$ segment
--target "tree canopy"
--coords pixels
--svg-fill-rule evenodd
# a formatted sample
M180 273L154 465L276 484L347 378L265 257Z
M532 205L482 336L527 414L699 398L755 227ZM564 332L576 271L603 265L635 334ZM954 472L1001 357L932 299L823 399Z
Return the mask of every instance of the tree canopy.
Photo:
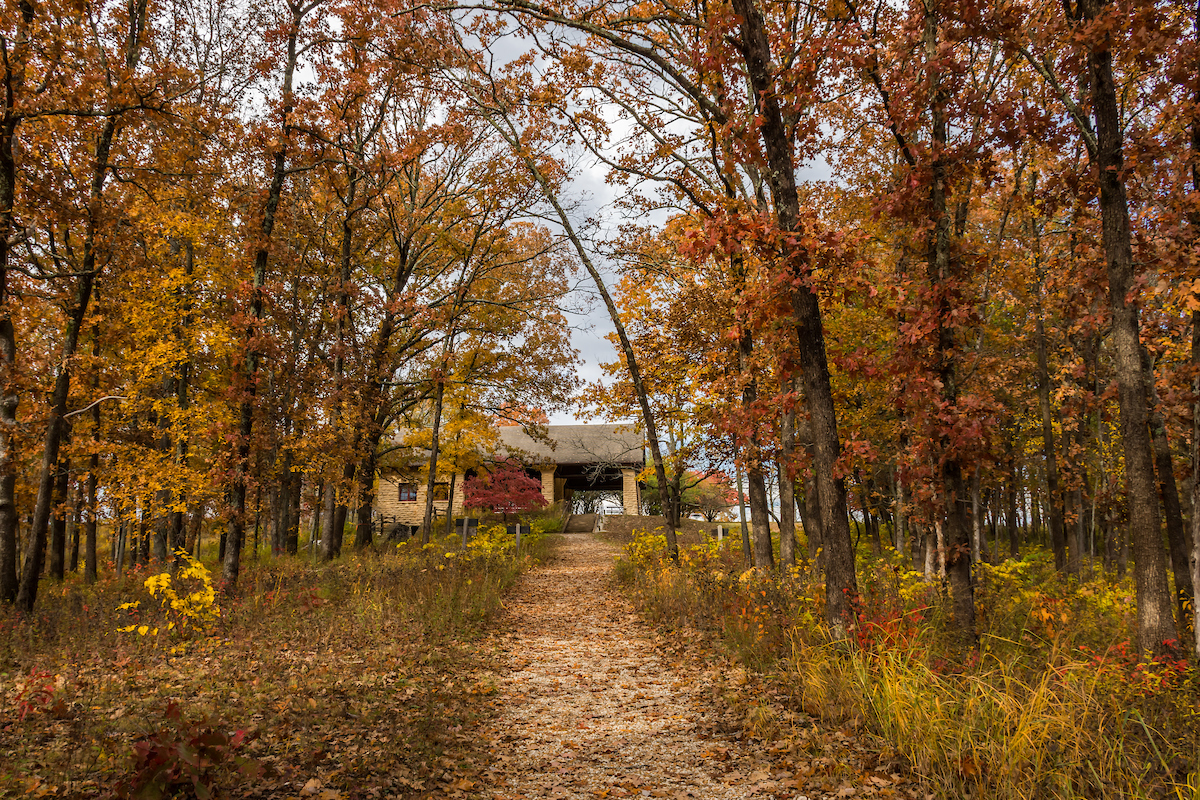
M764 570L811 556L826 574L825 616L837 638L855 627L853 531L945 573L962 642L975 640L973 562L1018 553L1042 535L1065 573L1093 559L1136 576L1140 649L1155 653L1189 630L1200 556L1200 484L1195 475L1200 371L1200 68L1196 9L1116 0L983 4L946 0L899 3L591 3L494 0L437 7L389 2L131 3L17 4L0 19L0 78L5 89L0 141L0 598L31 610L41 576L64 577L68 530L84 533L85 573L96 575L100 528L112 534L115 562L168 555L217 523L226 588L236 585L243 543L262 526L275 553L296 552L302 517L324 532L320 557L335 558L351 511L357 547L371 545L375 482L398 430L430 430L428 480L464 464L477 423L495 416L527 421L572 402L576 361L566 314L577 278L598 292L613 323L617 357L584 396L598 415L641 420L673 551L675 518L689 506L685 475L732 470L749 499L752 561ZM595 164L617 198L603 210L572 205L573 179ZM1004 547L980 537L989 513L1010 532Z

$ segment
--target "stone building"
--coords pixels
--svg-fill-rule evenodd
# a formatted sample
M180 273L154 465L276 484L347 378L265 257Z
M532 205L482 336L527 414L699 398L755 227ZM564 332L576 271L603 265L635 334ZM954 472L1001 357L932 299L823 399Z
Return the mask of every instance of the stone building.
M642 436L631 425L547 425L545 439L532 436L518 425L499 428L500 447L495 455L498 459L511 458L524 465L530 475L541 478L543 495L549 503L570 499L573 492L595 490L620 492L625 514L640 514L640 492L636 477L645 465ZM423 522L427 487L418 465L411 471L380 476L377 489L376 508L379 514L402 524L419 525ZM451 478L450 474L440 475L435 485L434 507L437 515L443 519L451 502L449 495L453 483L452 514L462 514L464 474L460 473Z

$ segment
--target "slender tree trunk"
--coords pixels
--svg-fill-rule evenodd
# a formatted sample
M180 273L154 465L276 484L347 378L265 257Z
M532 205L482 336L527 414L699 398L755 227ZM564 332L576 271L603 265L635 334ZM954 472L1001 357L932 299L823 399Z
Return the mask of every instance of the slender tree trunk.
M316 543L321 534L322 511L326 488L324 481L318 481L316 492L312 508L312 514L310 524L309 550L311 558L316 556Z
M1054 555L1056 569L1063 572L1066 568L1066 546L1062 496L1053 424L1053 413L1050 403L1050 381L1048 363L1048 347L1041 307L1041 291L1039 287L1039 308L1035 323L1035 331L1037 358L1038 395L1041 418L1041 426L1045 472L1048 494L1046 501L1051 545Z
M1035 541L1044 544L1042 533L1042 521L1040 501L1040 485L1034 485L1031 489L1031 496L1030 501L1031 505L1030 534L1031 538ZM1041 476L1034 476L1035 479Z
M66 531L69 509L67 505L70 475L70 457L61 457L55 475L53 517L50 530L50 546L48 571L51 578L60 582L65 579L66 551L67 540ZM70 425L64 437L69 443L70 435Z
M807 279L811 270L804 247L798 245L788 251L786 268L797 275L791 301L798 339L798 352L815 448L815 472L825 553L826 591L826 620L835 639L847 638L854 621L854 605L858 592L847 514L845 481L837 477L836 465L841 449L825 346L823 326L817 295ZM769 168L767 173L778 225L785 232L802 234L804 226L795 179L795 162L772 71L772 55L765 21L754 0L734 0L733 9L738 16L742 51L761 121L760 131Z
M95 582L97 578L97 539L98 517L97 490L97 474L99 466L99 456L98 452L93 452L89 459L88 471L85 483L85 505L86 515L84 519L84 583L89 585ZM94 410L98 413L98 407Z
M1176 638L1156 498L1152 450L1148 429L1147 396L1141 365L1138 305L1130 301L1135 278L1129 213L1124 180L1123 139L1118 93L1112 64L1111 33L1105 33L1105 41L1093 45L1088 54L1092 107L1096 123L1096 166L1098 174L1103 242L1108 271L1114 362L1118 388L1138 610L1138 638L1141 652L1162 653L1165 642ZM1106 0L1081 0L1084 15L1090 22L1107 11Z
M1194 372L1192 387L1194 397L1192 406L1193 418L1191 449L1192 480L1191 493L1192 514L1191 519L1192 549L1190 563L1192 584L1195 590L1200 590L1200 310L1195 310L1192 315L1191 364ZM1191 177L1194 194L1200 198L1200 84L1192 96L1193 110L1190 134ZM1194 205L1189 214L1193 246L1200 241L1200 208ZM1200 663L1200 613L1193 615L1194 651L1196 663ZM1200 43L1200 3L1196 3L1192 43ZM1193 65L1192 77L1200 73L1200 62Z
M289 0L290 24L288 29L287 56L283 71L281 137L272 158L272 175L265 204L253 269L249 327L246 333L246 351L234 472L230 489L230 519L223 562L222 580L228 590L236 586L240 570L241 551L245 533L247 493L250 479L250 454L261 352L257 341L264 312L264 297L267 269L271 251L271 242L279 205L288 173L286 164L292 129L290 117L293 111L293 78L298 60L298 43L301 23L304 15L311 7L302 5L298 0Z
M782 456L779 466L780 506L780 561L783 566L793 566L796 562L796 517L795 484L794 479L788 474L786 465L791 463L790 453L786 458Z
M330 561L338 555L335 548L333 532L336 524L337 498L337 486L334 481L326 482L324 487L325 493L320 515L322 520L321 529L321 536L319 556L321 561L326 562Z
M754 566L763 569L772 569L774 564L765 476L762 463L762 450L756 433L752 431L748 438L748 446L744 454L751 521ZM753 377L753 340L748 330L744 330L738 341L739 366L745 378L742 393L742 407L748 409L752 408L757 401L757 382Z
M175 402L180 418L186 418L190 405L190 380L192 368L192 354L184 339L184 334L192 328L192 297L194 293L193 277L194 269L194 243L189 239L184 246L184 274L187 281L179 288L184 310L182 322L175 332L185 354L175 381ZM168 546L173 556L176 569L183 563L179 551L186 548L184 495L181 493L169 515ZM181 429L174 438L174 462L181 470L186 467L189 455L189 443L186 435Z
M740 463L735 454L735 477L737 484L737 490L739 509L739 516L743 556L744 564L753 565L753 551L746 516L746 502Z
M272 504L273 514L271 536L271 547L272 555L278 557L284 553L289 529L292 501L293 451L286 446L281 458L276 480L277 487Z
M1148 388L1149 423L1160 495L1166 524L1168 548L1175 587L1176 613L1180 632L1189 630L1191 626L1193 591L1189 558L1189 538L1185 529L1179 493L1174 473L1174 464L1164 418L1159 408L1160 403L1155 384L1153 363L1148 351L1143 346L1143 365L1145 381Z
M68 572L78 573L80 549L80 534L82 510L82 505L79 501L78 494L78 486L76 483L75 498L71 505L72 510L67 533L67 537L69 545Z
M826 552L824 547L823 520L816 478L815 451L808 419L806 418L800 425L801 438L805 441L809 456L810 469L805 482L805 498L806 516L811 528L806 530L809 556L815 563L819 571L824 571ZM847 539L849 534L847 526Z
M1009 462L1011 479L1008 493L1009 509L1008 519L1009 553L1011 558L1016 559L1020 558L1020 536L1017 506L1019 486L1019 469L1015 460L1015 445L1010 452Z
M443 405L445 384L445 376L440 374L436 378L434 397L433 416L431 431L431 445L428 466L428 470L426 498L422 529L422 541L424 545L429 543L432 531L434 506L434 491L436 483L439 445L439 436Z
M20 13L16 34L10 48L8 42L0 42L0 62L3 97L3 116L0 120L0 602L10 603L16 600L19 588L17 576L18 568L17 533L19 522L16 506L16 457L14 450L18 421L19 394L16 379L16 342L11 310L12 299L8 290L8 276L13 234L15 230L15 203L17 195L17 165L14 147L17 128L21 119L16 107L24 92L26 59L29 48L29 33L35 11L33 1L23 0L15 5Z
M119 576L124 572L124 560L127 543L128 529L128 522L122 513L118 510L116 518L114 522L117 526L113 541L113 546L112 550L114 569L115 573Z
M301 503L303 488L303 474L299 471L293 471L290 477L291 489L289 496L291 501L288 511L288 523L285 533L284 551L289 555L297 555L299 544L299 530L301 522Z
M452 471L449 485L448 500L446 519L444 530L446 536L448 537L453 534L454 524L454 515L453 510L454 496L456 485L457 471Z
M862 508L863 520L871 541L873 555L878 556L882 554L882 544L878 524L878 520L874 519L870 511L868 482L858 475L859 486L860 504Z
M373 517L375 494L375 482L377 466L378 440L370 435L357 475L359 489L358 504L356 515L355 549L365 549L373 545ZM451 483L451 492L454 490Z
M923 572L925 580L932 581L938 572L938 555L939 551L938 542L940 537L935 530L926 528L922 540Z
M930 287L935 290L939 309L938 318L935 371L942 385L942 399L951 408L958 404L958 345L955 332L949 323L952 315L950 295L962 279L961 260L952 253L949 205L949 167L945 155L948 139L945 107L949 99L946 84L941 81L939 69L931 71L931 134L933 150L929 204L929 232L927 274ZM945 569L950 585L955 629L962 638L975 643L975 609L970 555L969 494L959 458L947 455L943 460L940 477L945 500L945 521L941 532L946 546L939 548L945 559ZM936 2L926 3L924 42L926 62L933 65L938 59L939 10ZM950 443L944 437L943 448L950 448Z

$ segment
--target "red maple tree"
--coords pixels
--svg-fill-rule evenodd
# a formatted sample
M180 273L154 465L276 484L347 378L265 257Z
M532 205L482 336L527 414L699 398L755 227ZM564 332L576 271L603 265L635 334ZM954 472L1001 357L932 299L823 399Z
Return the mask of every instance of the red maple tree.
M547 506L540 481L528 475L522 467L510 462L503 462L483 477L467 477L464 486L464 505L470 509L480 509L504 515L506 522L511 515L524 513Z

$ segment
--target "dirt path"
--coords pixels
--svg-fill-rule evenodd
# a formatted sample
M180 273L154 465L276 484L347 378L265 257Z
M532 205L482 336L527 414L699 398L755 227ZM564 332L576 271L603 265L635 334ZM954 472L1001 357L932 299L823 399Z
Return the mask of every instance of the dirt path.
M718 715L701 670L683 670L655 645L653 633L612 585L611 570L616 549L586 534L567 537L550 564L530 574L506 602L507 610L493 641L501 665L496 677L498 715L483 733L495 757L491 795L498 800L617 797L722 798L771 797L780 775L756 769L750 752L737 742L720 736Z

